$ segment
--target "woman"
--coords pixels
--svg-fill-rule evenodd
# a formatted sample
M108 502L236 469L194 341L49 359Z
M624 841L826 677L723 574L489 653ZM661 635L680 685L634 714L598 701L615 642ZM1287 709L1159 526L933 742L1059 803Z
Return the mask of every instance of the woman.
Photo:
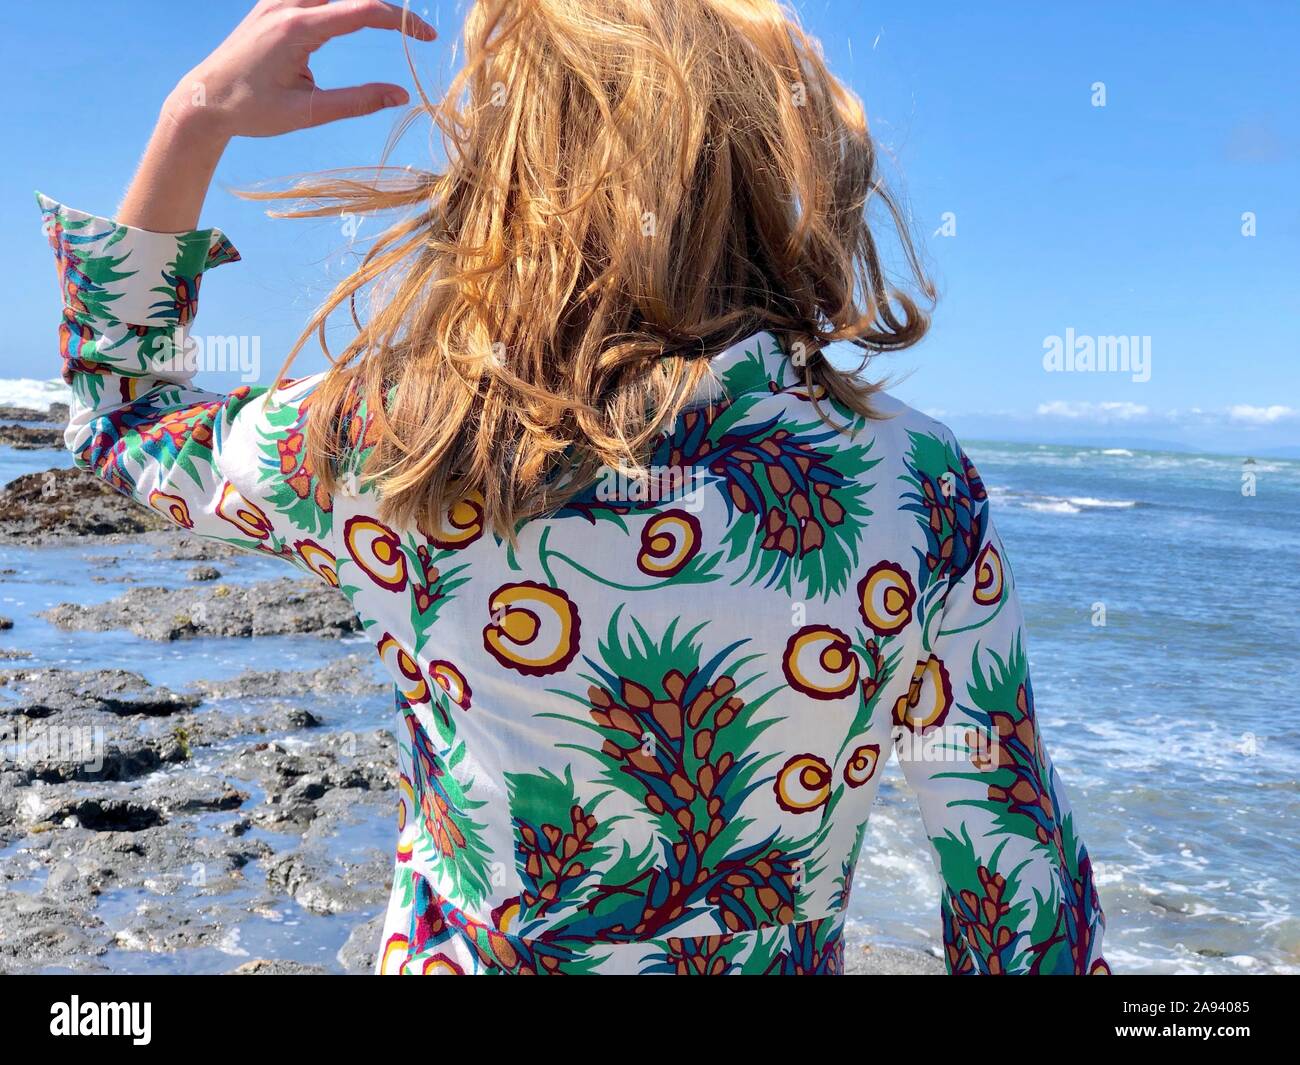
M395 684L401 754L400 840L378 967L382 973L839 973L844 917L869 810L891 745L918 795L944 884L940 919L952 973L1102 972L1100 911L1088 857L1037 731L1016 595L979 476L947 429L821 358L825 344L847 339L869 355L915 344L928 324L916 299L888 285L865 211L874 197L891 209L921 293L929 290L879 180L862 109L773 0L479 0L467 16L464 66L441 103L420 99L449 143L444 171L324 178L278 195L304 202L295 215L399 209L404 213L310 324L308 336L339 303L352 303L358 333L326 374L220 396L194 389L183 343L204 271L239 257L218 229L194 230L211 175L231 136L267 136L407 102L397 85L317 90L306 61L325 40L369 25L433 39L422 20L374 0L262 0L230 38L177 86L114 222L41 200L62 277L64 374L77 401L66 439L81 465L188 530L282 558L347 595Z

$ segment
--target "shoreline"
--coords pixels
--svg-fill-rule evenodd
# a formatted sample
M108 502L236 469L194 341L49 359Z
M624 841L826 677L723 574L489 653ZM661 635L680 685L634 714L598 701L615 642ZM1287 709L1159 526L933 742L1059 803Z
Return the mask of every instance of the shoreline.
M397 764L395 741L387 726L391 695L366 648L349 639L356 622L346 599L289 576L271 577L260 561L185 536L82 471L63 469L23 475L0 489L0 546L33 550L154 552L154 573L126 574L110 565L29 603L12 621L0 659L0 740L14 756L0 761L0 972L191 971L250 974L371 972L391 882ZM182 647L191 642L233 650L244 671L214 679L210 671L184 672L184 684L152 683L130 666L155 648ZM852 933L846 937L846 973L941 973L943 964L923 952L869 944ZM50 664L32 635L36 629L129 647L118 669L91 650L92 668ZM267 668L254 637L305 639L315 668ZM78 596L77 581L114 584L107 598Z

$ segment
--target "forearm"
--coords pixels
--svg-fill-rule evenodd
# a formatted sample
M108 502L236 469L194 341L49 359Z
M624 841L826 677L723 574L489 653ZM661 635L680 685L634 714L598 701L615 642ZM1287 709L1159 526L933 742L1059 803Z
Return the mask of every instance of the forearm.
M187 97L182 86L170 96L163 107L140 164L116 216L118 222L141 229L164 233L180 233L196 229L203 204L214 173L230 138L206 112Z

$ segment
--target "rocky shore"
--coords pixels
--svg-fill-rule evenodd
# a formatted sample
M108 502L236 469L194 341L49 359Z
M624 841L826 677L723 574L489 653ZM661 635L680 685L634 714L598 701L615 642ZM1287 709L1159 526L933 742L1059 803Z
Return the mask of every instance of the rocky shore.
M138 649L185 641L243 641L295 636L319 639L328 656L322 668L251 669L223 679L198 677L173 687L154 684L129 668L68 668L40 663L39 654L0 646L0 961L0 972L227 972L243 974L370 972L391 875L396 777L395 742L386 728L354 727L390 696L369 654L339 639L357 630L347 601L316 583L289 578L239 580L244 556L184 535L77 470L58 470L21 477L0 490L0 545L34 551L73 548L108 565L118 545L146 545L172 586L151 586L148 573L118 595L96 603L60 601L56 592L24 622L58 634L119 632ZM942 964L925 953L868 945L854 937L845 952L850 973L939 973Z

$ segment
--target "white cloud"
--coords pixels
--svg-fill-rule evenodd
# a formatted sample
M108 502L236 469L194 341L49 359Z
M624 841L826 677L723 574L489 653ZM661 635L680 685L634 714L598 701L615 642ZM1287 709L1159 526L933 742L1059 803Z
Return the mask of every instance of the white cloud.
M1264 407L1240 404L1229 407L1228 413L1231 420L1254 425L1270 425L1280 421L1293 418L1300 414L1296 409L1282 405L1273 405Z
M1118 401L1094 403L1088 402L1069 402L1060 400L1038 405L1036 412L1039 416L1097 420L1104 421L1117 420L1121 421L1144 417L1150 413L1149 408L1144 405Z

